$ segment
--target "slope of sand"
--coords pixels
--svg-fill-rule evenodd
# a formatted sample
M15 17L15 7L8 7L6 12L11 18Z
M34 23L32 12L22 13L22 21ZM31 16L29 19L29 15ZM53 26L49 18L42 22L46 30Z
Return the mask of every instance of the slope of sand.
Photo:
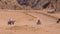
M60 23L57 24L56 22L59 17L59 16L57 17L56 16L59 15L60 13L56 15L56 14L51 15L51 14L43 13L43 12L41 12L38 10L38 11L35 10L35 12L33 10L0 10L0 34L60 34L60 27L59 26L60 26ZM11 18L12 17L15 20L15 24L13 26L11 26L7 24L8 20L9 20L9 18ZM41 24L39 25L36 24L38 19L40 19L41 22ZM50 15L48 16L48 15ZM33 11L33 12L32 12ZM36 13L35 12L36 12ZM39 12L39 13L38 12Z

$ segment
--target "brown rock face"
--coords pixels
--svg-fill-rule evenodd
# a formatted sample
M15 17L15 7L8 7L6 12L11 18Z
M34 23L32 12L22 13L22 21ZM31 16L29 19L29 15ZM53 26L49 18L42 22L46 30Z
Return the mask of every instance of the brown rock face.
M51 0L51 3L50 0L0 0L0 9L5 9L18 10L31 10L29 9L35 10L33 9L38 10L49 8L56 8L56 1L55 0ZM60 7L59 4L60 6L60 1L58 0L57 3L59 9Z

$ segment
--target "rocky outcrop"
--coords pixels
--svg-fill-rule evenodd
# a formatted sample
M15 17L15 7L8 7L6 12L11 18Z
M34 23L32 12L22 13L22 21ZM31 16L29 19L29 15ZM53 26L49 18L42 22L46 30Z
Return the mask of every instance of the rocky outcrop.
M56 1L55 0L51 0L51 3L50 0L0 0L0 9L5 9L18 10L26 10L30 9L28 10L32 9L31 10L35 9L36 10L40 10L44 8L44 9L49 8L56 8ZM60 4L59 6L60 2L59 0L58 0L58 4L57 2L58 8L60 8Z

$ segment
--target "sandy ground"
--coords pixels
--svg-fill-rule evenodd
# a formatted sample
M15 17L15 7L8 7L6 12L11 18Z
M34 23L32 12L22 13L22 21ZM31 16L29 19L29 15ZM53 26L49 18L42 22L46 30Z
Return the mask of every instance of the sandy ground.
M47 14L47 13L42 11L36 10L32 11L34 10L0 10L0 34L60 34L60 23L57 24L56 22L58 18L60 18L59 14L60 16L60 13L56 14ZM12 26L8 25L7 23L10 17L11 18L12 17L15 21L15 24ZM39 18L41 22L41 24L39 25L36 24L38 20Z

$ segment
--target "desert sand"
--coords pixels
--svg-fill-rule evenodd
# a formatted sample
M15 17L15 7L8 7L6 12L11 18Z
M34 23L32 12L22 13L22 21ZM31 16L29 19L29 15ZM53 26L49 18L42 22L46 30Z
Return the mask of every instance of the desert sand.
M60 34L60 23L56 23L56 22L60 17L60 13L53 14L49 14L46 12L42 12L46 10L41 11L43 10L0 10L0 34ZM9 18L13 18L15 21L14 25L12 26L13 25L9 25L7 24L9 19ZM38 18L41 22L42 23L38 25L36 24L38 20Z

